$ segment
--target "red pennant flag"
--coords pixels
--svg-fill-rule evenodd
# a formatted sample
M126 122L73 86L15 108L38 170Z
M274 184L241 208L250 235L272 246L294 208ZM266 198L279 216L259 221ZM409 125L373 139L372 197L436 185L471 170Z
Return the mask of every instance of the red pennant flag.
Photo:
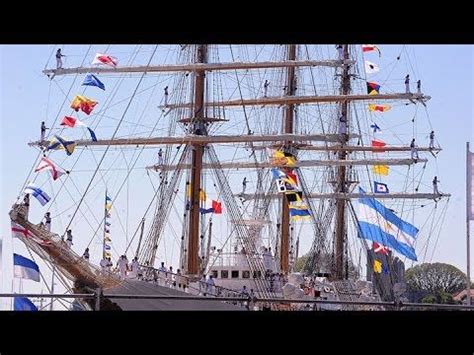
M73 117L65 116L60 124L61 125L71 127L81 126L85 126L85 124L81 121Z
M372 140L372 147L377 148L373 151L377 153L381 152L385 152L386 151L381 148L386 146L386 143L380 140L376 139L374 140Z

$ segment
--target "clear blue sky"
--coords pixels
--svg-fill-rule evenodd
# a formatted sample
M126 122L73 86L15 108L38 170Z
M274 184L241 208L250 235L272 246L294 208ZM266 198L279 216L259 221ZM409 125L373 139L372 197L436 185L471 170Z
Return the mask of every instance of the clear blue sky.
M471 141L474 147L473 130L473 110L474 90L473 73L474 67L473 46L448 45L409 46L402 51L402 59L409 57L410 61L405 61L405 68L398 68L397 85L402 85L404 71L412 73L412 80L422 79L423 91L432 97L428 104L429 119L443 150L438 156L437 161L431 160L428 174L422 179L425 189L431 190L432 174L437 174L441 182L440 189L452 194L443 229L432 261L448 262L455 265L465 272L465 142ZM28 141L37 139L41 120L51 122L57 111L61 98L57 97L48 102L50 82L41 72L55 47L47 45L20 45L16 46L0 46L1 83L0 94L1 118L0 122L2 153L0 157L1 175L1 235L8 240L10 236L10 225L8 212L17 195L37 154L35 150L27 146ZM392 63L397 54L402 50L402 46L391 46L379 45L383 53L380 65ZM64 46L63 51L71 56L65 60L73 61L83 52L85 47ZM428 133L419 132L417 140L423 138ZM9 242L4 244L6 252L11 252ZM104 50L105 46L96 46L97 51ZM392 73L388 81L387 88L394 77ZM419 114L419 118L427 118L425 114ZM396 113L391 113L390 117L394 117ZM58 90L53 86L50 90Z

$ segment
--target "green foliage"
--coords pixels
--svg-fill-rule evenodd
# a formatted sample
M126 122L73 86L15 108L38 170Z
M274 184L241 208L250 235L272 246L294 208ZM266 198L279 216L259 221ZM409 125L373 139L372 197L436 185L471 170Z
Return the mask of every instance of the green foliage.
M302 272L303 268L305 264L308 259L308 255L307 254L298 258L297 259L294 267L294 271L297 272Z
M466 275L454 266L449 264L439 263L423 263L407 270L406 275L406 280L409 293L412 295L412 301L416 302L431 303L454 304L455 302L452 295L466 288Z
M423 303L430 303L432 304L437 303L437 297L433 295L430 294L430 295L424 297L421 301Z

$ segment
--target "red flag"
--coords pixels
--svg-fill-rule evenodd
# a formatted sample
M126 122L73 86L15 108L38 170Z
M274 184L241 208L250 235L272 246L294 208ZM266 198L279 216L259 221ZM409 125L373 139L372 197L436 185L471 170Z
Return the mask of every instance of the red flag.
M373 249L375 253L380 253L386 255L390 254L389 253L389 249L386 247L375 242L373 242Z
M375 50L377 47L374 45L362 45L362 48L363 52L366 52Z
M380 140L377 139L373 140L372 141L372 147L377 148L373 151L378 153L380 152L384 152L386 151L381 148L387 145L386 144L386 143Z
M61 125L65 126L74 127L76 123L76 119L72 117L65 116L60 124Z
M113 67L116 67L118 63L118 59L116 57L110 56L105 54L97 53L92 63L93 65L96 64L102 64L109 65Z
M286 174L288 178L294 181L294 185L297 185L298 183L296 174L295 174L292 172L287 172Z
M60 124L61 125L71 127L81 126L85 126L85 124L81 121L73 117L65 116Z
M376 50L379 54L379 58L381 55L381 53L379 48L375 45L366 44L361 46L363 47L362 48L363 52L367 52Z
M222 207L221 202L213 200L212 201L212 207L214 214L221 214L222 212Z

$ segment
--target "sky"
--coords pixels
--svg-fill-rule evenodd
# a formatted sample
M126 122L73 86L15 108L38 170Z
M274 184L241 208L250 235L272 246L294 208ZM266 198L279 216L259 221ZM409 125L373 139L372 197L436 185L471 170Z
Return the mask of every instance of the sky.
M421 185L430 191L432 176L436 174L441 182L440 190L452 194L437 245L431 260L453 264L462 270L466 271L465 174L465 158L466 142L471 141L474 147L473 131L474 73L473 47L466 45L418 45L409 47L380 45L383 55L380 62L388 68L398 53L402 53L402 59L409 58L404 67L395 69L386 84L402 86L405 71L412 73L412 83L417 77L422 79L423 92L431 96L426 113L416 116L430 121L420 124L435 130L437 139L443 150L429 167ZM26 144L38 138L40 121L52 122L62 99L58 91L66 87L66 79L58 78L58 85L54 85L41 73L47 63L53 64L51 55L57 46L45 45L0 45L0 96L1 118L0 122L1 140L0 166L2 171L0 189L1 202L0 211L1 235L4 239L3 260L11 255L12 249L24 250L21 245L11 243L8 211L18 195L38 152ZM69 55L65 60L66 64L77 63L86 46L63 46L63 52ZM417 132L417 139L423 139L430 131ZM132 233L136 225L127 224L122 227ZM140 205L130 218L139 216ZM140 109L131 107L132 114L138 114ZM97 46L97 51L104 50L107 46ZM4 290L10 290L10 285L3 284ZM395 117L396 113L392 112L385 117ZM98 197L103 191L93 191ZM77 181L80 189L86 186ZM130 133L133 126L126 126ZM140 178L147 178L142 171ZM132 195L132 200L140 199ZM393 82L394 74L398 79ZM10 271L6 265L6 274Z

